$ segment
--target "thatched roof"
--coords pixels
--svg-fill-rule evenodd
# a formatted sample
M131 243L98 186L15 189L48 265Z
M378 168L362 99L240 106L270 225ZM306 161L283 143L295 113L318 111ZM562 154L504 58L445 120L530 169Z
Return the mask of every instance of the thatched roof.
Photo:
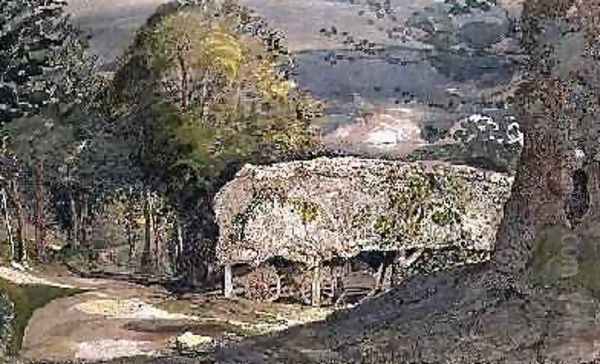
M495 233L501 219L502 208L509 195L512 181L507 175L475 169L470 167L428 162L410 163L352 158L319 158L314 160L259 166L247 165L220 191L215 200L215 210L220 231L217 253L220 263L234 263L241 262L257 264L275 256L310 264L335 257L349 257L366 250L399 250L415 248L443 248L454 246L460 249L491 250L495 241Z

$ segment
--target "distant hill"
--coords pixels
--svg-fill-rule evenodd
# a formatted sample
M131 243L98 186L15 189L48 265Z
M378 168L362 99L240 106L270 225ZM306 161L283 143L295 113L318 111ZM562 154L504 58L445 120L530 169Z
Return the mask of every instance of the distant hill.
M344 148L350 150L371 148L367 140L373 132L379 133L383 125L364 126L347 128L348 124L354 124L366 112L394 116L387 109L408 108L412 112L402 114L402 119L388 122L394 130L417 127L447 129L460 119L490 106L481 103L495 100L493 94L501 94L514 78L517 67L511 54L515 52L515 40L508 35L510 24L509 17L518 17L520 0L503 0L489 12L449 17L444 3L434 0L390 0L379 2L364 0L240 0L241 3L265 18L271 26L285 31L289 49L293 52L296 65L294 75L300 88L310 91L317 97L326 101L331 120L326 126L324 141L336 147L348 141L335 140L336 129L344 127L343 135L360 129L360 133L348 139L359 148ZM133 39L135 32L156 9L169 0L70 0L69 10L78 24L92 33L91 46L107 70ZM404 44L389 31L407 22L419 29L424 37L412 37ZM379 50L370 54L355 49L373 46ZM400 139L399 149L392 154L412 148ZM416 140L406 140L412 146Z

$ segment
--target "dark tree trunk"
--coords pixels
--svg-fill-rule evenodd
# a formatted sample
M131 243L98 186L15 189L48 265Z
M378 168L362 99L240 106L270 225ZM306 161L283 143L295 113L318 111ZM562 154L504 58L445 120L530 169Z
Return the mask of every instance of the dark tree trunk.
M3 187L0 191L0 196L4 222L8 241L10 247L10 251L11 261L15 262L18 261L17 251L17 247L14 240L12 221L8 206L8 199L6 189Z
M179 55L178 59L181 70L180 89L181 87L181 109L185 112L188 108L188 104L190 92L189 91L189 74L184 57Z
M10 187L11 201L15 208L16 226L15 258L16 263L22 263L27 261L27 249L25 215L22 196L19 190L18 183L14 180L10 182Z
M135 210L134 199L134 195L130 189L128 197L128 202L126 206L125 217L125 233L126 233L129 250L129 260L130 264L135 261L136 251L136 246L137 242L136 235L134 231L136 226L135 223Z
M80 245L82 245L89 248L87 240L87 228L89 217L89 206L88 197L87 193L82 191L80 194L79 219L78 228L79 226L79 232L78 236Z
M132 235L132 225L128 218L127 217L126 225L125 225L127 241L128 243L129 251L128 258L130 263L134 261L135 255L135 242Z
M42 160L38 160L35 164L35 224L34 222L35 230L35 240L39 258L44 261L46 257L46 240L45 217L44 213L45 207L44 175L44 164Z
M532 272L547 246L547 237L550 231L561 231L565 241L567 236L579 237L583 244L587 237L582 234L599 218L599 180L600 158L599 150L600 124L597 120L600 84L598 60L588 56L597 47L598 24L587 15L587 7L575 8L573 0L538 0L526 4L524 11L524 48L530 55L529 80L516 95L516 107L524 136L524 147L511 197L505 207L504 219L498 233L496 250L493 258L495 269L510 281L521 281ZM556 39L545 39L540 27L546 21L548 33L562 26L564 34ZM588 3L596 17L600 11L597 4ZM570 52L560 52L568 43Z
M572 189L572 176L575 168L571 162L575 150L569 144L568 136L557 130L553 120L546 120L547 127L533 127L533 123L545 120L531 120L535 117L529 115L522 115L525 135L525 143L520 167L515 180L511 197L505 207L505 215L498 233L494 262L496 269L503 274L509 275L516 279L522 279L532 261L536 242L542 230L558 226L570 227L565 208Z

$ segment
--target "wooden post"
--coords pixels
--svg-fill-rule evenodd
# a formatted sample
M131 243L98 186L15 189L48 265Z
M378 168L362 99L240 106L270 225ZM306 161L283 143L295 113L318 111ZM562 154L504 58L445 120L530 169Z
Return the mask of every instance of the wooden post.
M338 289L338 273L336 267L332 266L330 269L331 283L330 281L331 287L332 302L333 301L335 301Z
M224 294L225 298L233 298L234 296L233 277L232 268L231 264L227 264L226 266L225 264L224 275Z
M312 306L318 307L321 303L321 290L320 267L320 262L319 264L318 262L313 271L312 290L312 296L311 294L312 302Z
M383 280L386 268L386 265L384 261L382 261L377 271L376 276L376 282L373 293L378 293L382 288L383 284Z

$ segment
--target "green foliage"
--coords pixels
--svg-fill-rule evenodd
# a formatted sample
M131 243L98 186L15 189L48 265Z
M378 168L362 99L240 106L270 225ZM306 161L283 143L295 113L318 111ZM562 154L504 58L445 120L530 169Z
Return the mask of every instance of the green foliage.
M437 224L442 226L450 224L458 221L458 215L453 211L449 209L445 209L447 210L438 210L433 213L432 217L432 221Z
M400 239L410 239L419 234L425 224L432 223L442 226L460 223L461 214L466 213L465 207L470 197L463 180L458 177L448 176L435 176L417 168L408 172L408 176L389 176L390 179L399 178L407 178L405 182L389 197L388 214L378 217L375 224L375 229L382 238L391 242Z
M407 182L396 192L390 196L389 203L389 207L390 215L381 217L377 220L376 227L376 231L386 239L391 240L399 239L407 234L409 238L417 233L424 218L424 214L425 204L433 192L433 188L431 181L417 171L413 171L409 176Z
M189 67L189 71L203 70L221 72L230 79L234 79L238 74L240 66L244 60L244 50L237 38L226 29L211 23L198 12L184 11L166 17L152 30L150 40L151 54L154 68L160 72L168 72L179 67Z
M320 208L318 204L314 202L299 198L292 198L290 201L296 212L297 211L301 218L303 223L306 224L313 222L319 217L320 213Z
M0 5L0 107L0 122L7 122L13 119L33 114L50 105L58 105L65 94L73 95L72 80L68 78L69 72L63 72L73 68L65 65L65 57L70 60L77 53L76 49L80 47L79 32L70 24L64 11L65 1L59 0L4 0Z
M320 104L294 89L294 85L278 73L280 55L270 51L260 39L247 35L241 30L246 19L242 10L229 4L230 12L226 13L220 9L185 6L162 16L141 33L126 63L118 74L114 85L118 110L140 110L124 127L132 128L139 124L144 131L137 143L145 147L140 157L145 168L167 172L163 179L178 179L174 183L186 185L182 180L199 184L206 190L221 182L220 176L227 172L230 165L248 162L271 162L301 155L315 148L311 121L320 115Z
M35 226L40 232L65 226L64 200L66 196L78 194L85 187L86 192L96 189L91 181L85 181L81 173L84 169L99 170L98 165L92 166L81 156L90 155L88 146L96 144L92 141L99 136L100 127L94 124L101 118L95 112L100 104L104 81L97 71L94 58L86 53L86 44L77 28L72 25L64 12L65 0L11 0L0 3L0 132L4 138L3 157L12 159L15 163L15 173L3 174L7 186L17 185L9 191L9 204L12 212L19 210L25 215L36 215ZM44 232L37 241L41 250L45 245ZM104 182L95 181L96 186Z
M63 13L64 2L60 0L9 0L0 4L0 122L7 121L0 131L8 143L5 158L17 161L19 172L19 189L23 196L25 215L37 215L40 205L45 215L35 227L51 230L56 239L63 239L77 227L66 260L88 262L95 247L105 242L123 242L124 226L133 239L139 239L143 231L139 218L143 193L148 191L154 202L155 234L171 243L175 234L174 222L180 224L186 245L179 253L191 261L190 268L198 268L197 259L210 260L210 245L196 249L195 244L215 238L211 201L218 188L245 162L264 163L299 157L315 147L311 122L321 114L321 104L295 89L295 85L283 76L287 61L274 31L248 32L246 25L261 23L244 9L229 1L224 4L170 4L162 8L140 32L111 82L101 77L77 30ZM135 200L132 204L123 202L123 198ZM44 166L42 173L34 167Z
M87 207L93 211L85 218L106 224L114 220L114 225L98 233L92 226L90 243L119 240L117 229L127 223L141 236L140 191L152 190L162 197L171 197L155 213L162 216L169 212L170 224L175 206L178 215L190 218L189 224L202 230L210 240L211 199L214 192L245 162L266 163L304 156L316 148L311 122L322 114L320 103L299 91L285 76L286 54L283 39L233 2L226 2L223 6L169 5L171 9L154 17L127 54L106 99L101 98L104 86L76 31L62 13L63 1L7 0L0 3L0 101L8 112L0 116L13 122L2 128L25 171L30 172L33 163L42 159L46 165L45 188L74 198L77 211ZM401 227L410 234L418 232L426 207L434 207L433 221L442 225L451 224L459 214L431 201L432 182L418 175L409 181L407 188L390 199L390 215L378 220L378 232L393 240ZM293 201L302 219L306 224L319 218L319 205L304 201ZM76 248L70 258L78 259L92 247ZM242 229L251 210L236 217ZM65 197L48 196L57 199L56 205L65 209ZM193 232L185 236L193 243L201 240ZM137 206L131 206L118 199L135 199ZM67 212L64 220L74 220L76 212ZM466 1L468 6L477 7L481 2ZM34 180L28 179L26 188L31 189ZM269 208L267 204L252 208ZM361 216L353 219L360 224Z

